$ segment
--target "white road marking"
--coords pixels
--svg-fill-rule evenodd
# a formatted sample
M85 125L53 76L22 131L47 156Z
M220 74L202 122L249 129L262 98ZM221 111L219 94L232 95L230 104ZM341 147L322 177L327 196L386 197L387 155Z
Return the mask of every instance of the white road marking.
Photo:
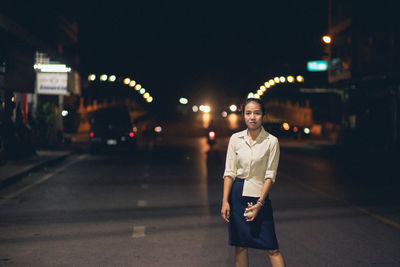
M146 200L138 200L137 205L139 207L146 207L148 204Z
M22 188L19 190L9 195L4 197L0 202L0 206L6 203L12 199L20 195L34 187L42 183L51 178L56 174L62 171L66 168L78 161L84 159L87 155L88 154L83 154L76 159L58 168L54 171L53 172L48 174L37 180L31 184Z
M132 238L141 238L145 237L146 233L145 235L146 230L146 226L133 226L133 229Z

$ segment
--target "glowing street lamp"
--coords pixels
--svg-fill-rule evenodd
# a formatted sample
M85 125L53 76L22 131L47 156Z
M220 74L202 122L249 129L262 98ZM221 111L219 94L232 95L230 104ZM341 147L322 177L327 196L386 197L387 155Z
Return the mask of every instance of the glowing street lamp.
M130 84L130 78L125 78L123 82L125 82L123 83L127 85Z
M297 81L300 82L304 82L304 77L300 75L299 74L296 78Z
M109 78L110 83L111 82L115 82L116 78L116 76L115 75L111 75Z
M294 81L294 77L293 76L289 76L288 75L287 80L289 83L293 83Z
M184 105L188 103L188 99L183 97L179 99L179 103Z
M100 80L102 81L106 81L108 76L105 74L104 74L100 76Z
M328 35L326 35L322 37L323 42L327 44L330 44L332 42L332 38Z
M231 105L230 105L229 109L233 112L235 112L237 110L237 106L233 104Z

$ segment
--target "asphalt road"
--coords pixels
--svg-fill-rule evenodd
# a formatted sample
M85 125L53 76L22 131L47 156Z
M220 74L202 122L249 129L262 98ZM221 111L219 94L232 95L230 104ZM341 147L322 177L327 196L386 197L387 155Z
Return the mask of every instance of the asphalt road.
M0 211L0 266L233 266L233 248L228 246L227 229L219 214L222 189L222 176L227 139L218 139L216 148L209 150L204 138L166 138L142 144L136 152L114 151L93 155L87 153L75 154L63 161L31 174L15 184L1 190ZM399 198L396 194L399 182L395 182L389 168L385 172L366 163L335 156L315 146L282 142L281 161L276 184L272 187L270 195L274 209L278 240L288 266L400 266L400 223ZM263 251L250 250L250 266L269 266ZM4 196L14 196L5 202Z

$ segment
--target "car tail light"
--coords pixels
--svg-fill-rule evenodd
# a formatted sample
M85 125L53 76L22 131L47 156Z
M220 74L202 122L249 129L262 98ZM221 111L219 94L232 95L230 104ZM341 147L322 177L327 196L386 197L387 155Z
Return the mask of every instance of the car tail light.
M90 132L90 137L93 138L94 136L94 132Z
M215 139L215 132L214 131L210 131L209 133L209 137L211 140Z
M134 132L130 132L129 135L129 137L133 138L135 136Z

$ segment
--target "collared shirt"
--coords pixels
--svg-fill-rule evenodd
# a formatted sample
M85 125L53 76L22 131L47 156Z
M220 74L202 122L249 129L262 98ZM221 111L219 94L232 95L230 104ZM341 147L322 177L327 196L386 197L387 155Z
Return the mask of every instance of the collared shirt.
M258 136L251 145L247 133L247 129L233 134L230 139L227 152L224 176L230 176L232 179L239 178L245 179L242 196L260 197L263 185L266 179L271 179L273 184L275 181L279 161L280 151L278 139L274 136L270 134L262 128Z

